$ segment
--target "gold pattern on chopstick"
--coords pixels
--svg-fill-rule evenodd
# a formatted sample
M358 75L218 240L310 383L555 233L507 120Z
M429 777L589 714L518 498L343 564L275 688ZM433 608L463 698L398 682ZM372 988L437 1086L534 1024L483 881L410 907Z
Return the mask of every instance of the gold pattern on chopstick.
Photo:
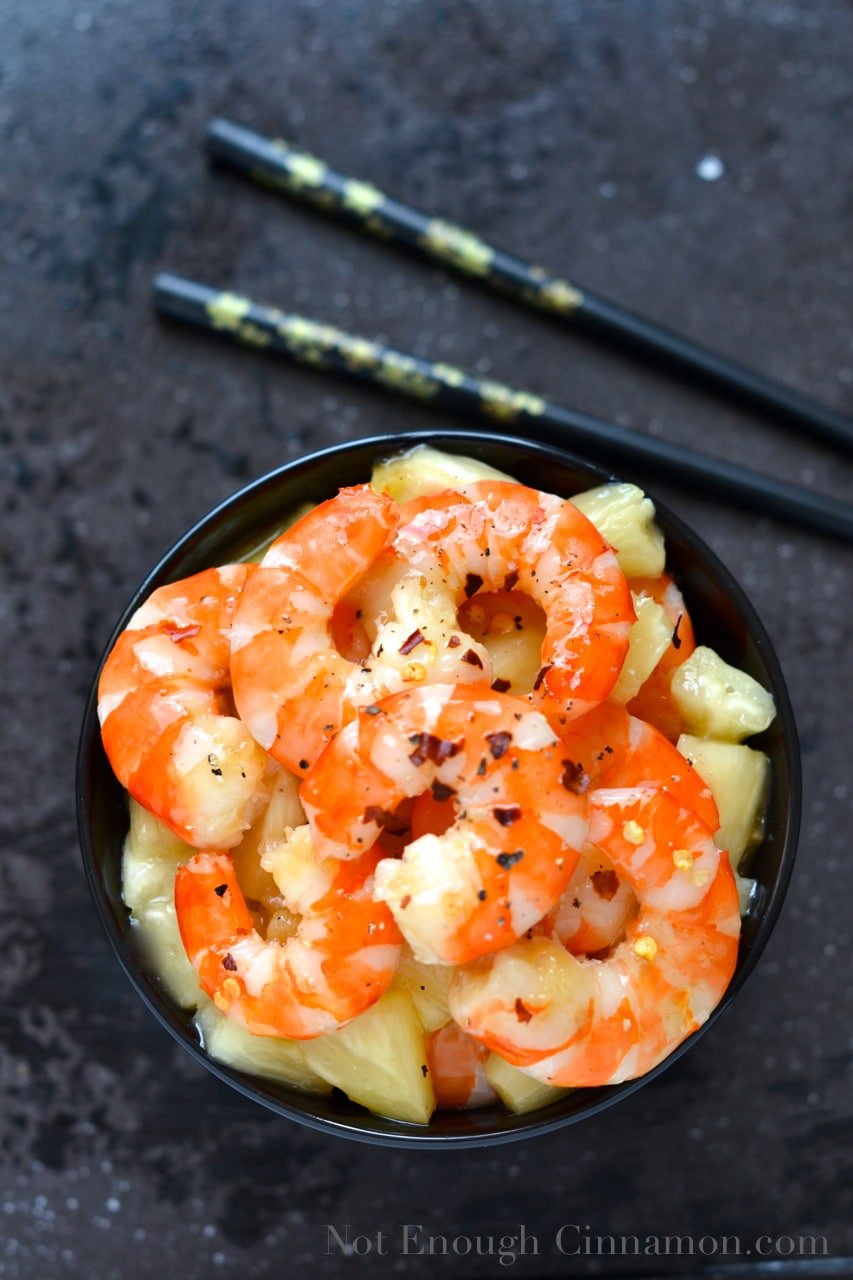
M443 363L437 363L433 365L433 371L436 377L443 383L451 387L457 387L463 384L465 380L465 374L459 369L453 366Z
M536 298L538 304L545 309L568 315L583 303L583 294L567 281L557 278L552 278L537 291Z
M362 338L341 334L347 340L341 343L341 352L345 361L349 367L355 371L362 369L375 367L380 359L380 349L378 344Z
M239 326L237 331L237 335L245 344L261 348L268 346L271 341L271 337L269 333L248 321L246 321Z
M417 361L412 358L393 351L385 351L381 354L375 373L377 380L390 387L424 399L430 399L438 393L439 387L433 380L420 369Z
M519 413L523 412L529 415L539 416L546 410L546 403L544 399L529 392L517 391L500 383L488 381L480 383L480 393L483 410L496 419L503 422L515 421Z
M436 256L455 265L468 273L478 275L487 275L492 264L493 250L475 235L454 224L438 219L431 219L420 239L422 244Z
M213 300L206 304L205 309L211 321L213 328L234 332L239 331L240 326L251 309L251 304L249 300L229 292L221 292Z
M250 300L228 292L221 292L213 300L206 304L205 309L214 329L227 331L246 344L257 347L266 347L271 341L270 335L247 319L252 307Z
M382 192L375 187L368 183L348 178L344 183L342 201L344 207L359 215L367 217L384 202L385 198Z
M521 291L521 295L525 301L541 309L566 315L577 309L584 301L582 292L567 280L552 276L537 264L527 268L527 274L532 283Z
M328 172L328 166L322 161L309 153L294 151L283 143L277 144L287 169L288 175L294 187L299 188L318 188L323 186Z

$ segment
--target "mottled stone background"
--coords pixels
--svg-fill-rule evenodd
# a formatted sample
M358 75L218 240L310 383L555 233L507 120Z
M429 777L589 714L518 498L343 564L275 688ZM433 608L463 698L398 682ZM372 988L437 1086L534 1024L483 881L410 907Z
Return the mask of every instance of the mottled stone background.
M72 767L83 698L113 620L145 570L189 523L247 479L322 443L436 421L424 410L158 325L150 313L150 275L168 265L513 381L618 420L849 498L852 470L836 454L571 338L543 320L207 167L199 144L205 120L215 111L289 137L346 168L621 299L840 407L853 405L851 178L853 9L843 0L658 0L329 1L238 4L237 0L0 0L0 269L4 748L0 773L2 1061L0 1275L21 1278L280 1277L319 1260L326 1275L423 1274L422 1258L324 1259L326 1222L370 1233L420 1221L436 1232L503 1232L524 1221L543 1251L515 1264L521 1276L673 1269L697 1264L559 1257L550 1242L560 1222L587 1223L597 1232L757 1234L826 1232L833 1255L851 1251L851 1139L849 681L850 556L838 544L659 486L744 582L777 643L801 722L807 789L801 856L784 916L756 974L723 1022L663 1078L597 1120L546 1139L488 1152L415 1156L329 1141L257 1110L188 1060L144 1010L108 952L83 882L73 823ZM510 1272L495 1259L444 1261L439 1274L485 1276Z

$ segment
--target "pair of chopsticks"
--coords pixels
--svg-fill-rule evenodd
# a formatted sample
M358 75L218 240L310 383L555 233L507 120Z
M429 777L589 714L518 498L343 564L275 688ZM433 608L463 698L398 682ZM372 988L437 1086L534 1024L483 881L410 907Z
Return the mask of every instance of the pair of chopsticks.
M251 345L327 370L341 372L431 404L521 428L539 440L586 449L607 464L633 463L708 495L714 494L761 514L771 514L853 542L853 506L785 482L557 404L538 395L475 377L448 364L432 362L305 317L262 305L240 295L164 273L155 278L155 305L160 312ZM384 239L404 243L531 306L554 315L593 335L614 339L635 352L652 356L808 430L811 434L853 450L853 422L799 394L490 245L472 233L392 200L372 185L334 172L321 160L223 120L213 120L207 130L209 153L259 182L340 215Z

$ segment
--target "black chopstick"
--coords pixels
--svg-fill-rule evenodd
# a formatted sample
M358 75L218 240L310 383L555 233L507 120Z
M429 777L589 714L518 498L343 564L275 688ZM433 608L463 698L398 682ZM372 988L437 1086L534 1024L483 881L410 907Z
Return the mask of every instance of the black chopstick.
M592 336L607 338L626 350L649 357L788 422L806 428L808 433L853 451L853 421L803 395L619 305L491 245L457 225L424 214L389 197L369 183L343 176L320 159L221 118L208 124L206 139L209 154L245 173L257 181L338 214L386 240L402 242L537 309L552 313Z
M431 362L307 318L254 303L248 298L163 272L154 279L154 302L160 312L249 345L281 354L318 368L344 373L441 408L464 412L526 430L531 437L592 454L606 465L636 464L659 476L680 482L701 493L723 497L754 512L780 517L853 542L853 506L686 448L550 402L533 393L512 389L498 382L478 379L448 364Z

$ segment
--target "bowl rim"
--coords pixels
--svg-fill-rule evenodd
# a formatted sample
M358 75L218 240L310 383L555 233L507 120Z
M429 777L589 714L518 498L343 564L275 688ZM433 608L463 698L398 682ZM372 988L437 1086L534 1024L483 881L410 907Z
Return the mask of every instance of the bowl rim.
M310 469L334 455L373 450L377 457L397 454L423 443L433 447L468 446L478 453L500 445L579 468L605 484L626 479L567 449L500 432L452 428L364 436L305 453L246 483L205 513L171 544L141 581L122 611L100 655L85 706L77 754L75 780L78 835L86 878L99 918L119 964L143 1003L183 1049L220 1080L273 1112L319 1132L377 1146L403 1148L458 1149L501 1145L551 1132L576 1124L613 1106L659 1076L693 1046L729 1007L754 969L779 918L796 857L802 807L802 768L795 718L782 669L769 636L749 598L731 572L691 527L651 493L664 533L675 532L719 581L740 615L770 678L789 776L784 808L784 834L779 866L747 954L720 1001L704 1023L650 1071L636 1079L594 1090L597 1095L587 1106L567 1114L548 1114L562 1102L520 1115L506 1114L513 1127L492 1132L430 1133L430 1128L365 1113L339 1119L311 1114L298 1106L299 1092L292 1089L293 1104L266 1090L267 1080L216 1061L190 1035L164 988L147 987L118 923L96 860L90 820L87 783L93 735L100 740L97 712L97 687L104 660L136 607L170 565L228 511L292 473ZM390 1131L376 1129L377 1119Z

